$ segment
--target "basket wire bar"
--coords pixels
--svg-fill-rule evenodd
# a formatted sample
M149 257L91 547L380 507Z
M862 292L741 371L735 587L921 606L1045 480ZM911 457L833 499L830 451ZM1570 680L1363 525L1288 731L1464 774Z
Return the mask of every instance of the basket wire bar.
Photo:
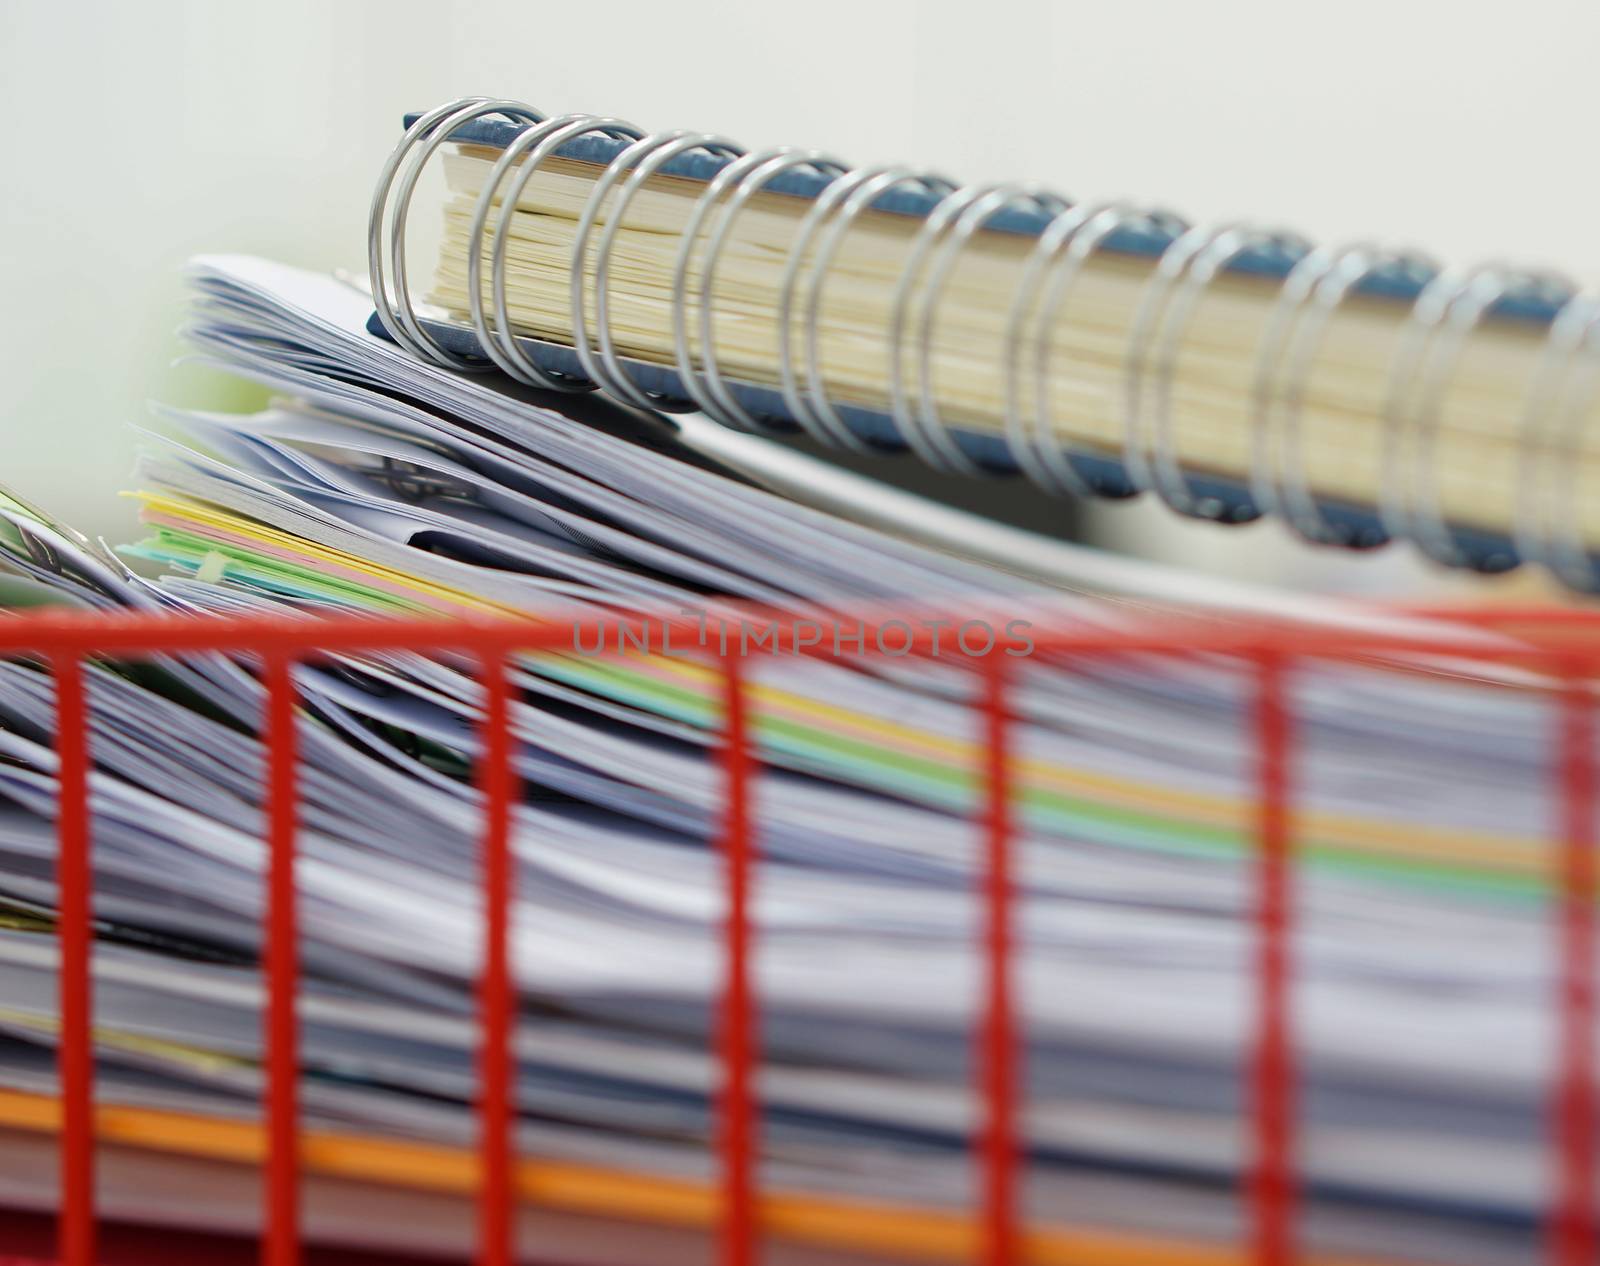
M94 1069L92 1035L92 894L88 793L89 729L82 660L75 653L53 656L57 702L57 746L61 802L58 812L57 869L60 967L58 984L60 1025L58 1064L62 1116L60 1138L60 1216L57 1253L63 1266L93 1266L96 1256L94 1206Z
M267 1000L265 1014L267 1152L261 1249L261 1266L298 1266L301 1259L300 1224L298 1062L299 1058L298 989L298 921L296 870L297 743L292 655L279 651L266 656L268 764L268 855L263 952Z
M1002 1266L1020 1260L1017 1209L1017 1106L1019 1074L1012 972L1012 815L1007 697L1008 676L1005 659L997 655L984 659L984 778L986 789L986 857L981 879L984 908L984 1003L979 1040L977 1095L984 1106L981 1158L982 1177L980 1254L983 1266Z
M723 835L725 894L723 935L724 977L718 1019L718 1042L722 1078L717 1127L722 1200L717 1257L720 1266L753 1266L759 1254L755 1160L758 1143L754 1067L759 1057L755 1027L756 1008L752 970L751 883L755 851L750 803L753 765L748 732L748 701L743 660L738 654L724 653L721 657L724 714L722 751L727 791Z
M89 726L83 660L94 653L246 652L261 657L267 691L268 790L264 971L266 1072L262 1266L296 1266L301 1261L295 840L297 810L294 663L335 650L463 650L478 657L486 689L479 785L484 805L481 865L484 918L480 982L478 1249L479 1266L509 1266L517 1259L512 1035L516 997L509 949L513 870L509 831L516 796L508 657L515 650L559 649L595 622L325 619L314 623L251 617L206 620L48 613L0 618L0 654L42 653L55 670L61 804L58 811L60 1168L57 1257L62 1266L93 1266L96 1256ZM1562 679L1551 695L1555 764L1552 934L1559 967L1554 1003L1559 1034L1550 1092L1550 1190L1544 1257L1549 1266L1591 1266L1600 1243L1596 1217L1596 979L1595 700L1588 679L1600 665L1600 616L1523 610L1468 619L1484 628L1527 622L1590 635L1580 647L1464 642L1455 635L1336 632L1258 623L1237 627L1180 620L1111 635L1096 631L1040 629L1036 650L1075 655L1224 653L1253 667L1257 803L1253 909L1255 1024L1249 1070L1250 1164L1241 1190L1245 1230L1239 1260L1254 1266L1291 1266L1303 1258L1296 1239L1295 1052L1292 1028L1293 855L1291 848L1293 719L1285 679L1299 660L1380 654L1444 653L1533 662ZM1015 806L1011 795L1007 659L995 654L981 660L983 866L978 880L985 993L973 1040L978 1120L975 1260L986 1266L1013 1266L1027 1257L1019 1206L1019 1024L1013 992ZM752 788L759 764L751 743L746 663L726 649L721 655L725 805L721 844L724 864L723 973L715 1034L721 1074L715 1135L721 1194L715 1240L718 1266L754 1266L759 1257L757 1018L750 891L757 854ZM781 639L763 644L768 654L785 650Z
M512 758L508 666L504 652L490 651L480 657L485 697L479 777L484 804L484 828L481 859L483 891L483 964L478 988L480 1113L479 1136L480 1190L478 1216L478 1261L484 1266L509 1266L515 1257L514 1126L515 1113L512 1038L515 1010L510 948L514 863L510 846L512 806L517 787Z
M1594 1210L1596 1169L1595 974L1596 929L1595 922L1596 875L1594 821L1596 800L1594 702L1572 665L1558 702L1560 839L1558 915L1555 919L1560 966L1557 1005L1559 1028L1559 1067L1553 1071L1554 1085L1552 1135L1556 1142L1554 1202L1549 1221L1549 1260L1556 1266L1592 1266L1599 1241Z
M1249 1185L1249 1219L1253 1260L1256 1266L1289 1266L1294 1260L1294 1051L1290 1016L1291 862L1289 851L1289 771L1291 728L1285 693L1285 672L1281 657L1269 652L1256 658L1255 742L1258 777L1255 922L1256 926L1256 1030L1252 1066L1252 1135L1254 1163Z

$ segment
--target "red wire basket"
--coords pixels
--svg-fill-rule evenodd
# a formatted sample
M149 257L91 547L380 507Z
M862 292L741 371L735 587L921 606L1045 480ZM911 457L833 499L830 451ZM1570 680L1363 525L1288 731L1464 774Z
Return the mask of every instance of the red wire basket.
M91 974L91 842L87 793L90 762L83 661L89 655L220 652L258 657L268 686L268 861L265 924L266 1147L260 1260L267 1266L295 1266L302 1258L297 1080L296 712L291 667L324 653L391 650L467 652L480 662L487 698L479 778L486 805L482 837L483 963L479 984L477 1263L506 1266L516 1258L511 1033L516 1000L508 947L513 877L508 842L514 781L506 662L511 653L564 649L606 631L596 622L235 618L211 619L47 613L0 619L0 655L47 656L56 674L61 803L58 816L60 1191L56 1244L0 1263L48 1260L79 1266L101 1261L94 1196L96 1141ZM1251 1163L1242 1192L1248 1238L1237 1259L1258 1266L1287 1266L1296 1261L1296 1051L1291 1025L1295 860L1291 845L1295 728L1284 680L1299 660L1438 654L1524 663L1548 671L1560 758L1553 819L1560 843L1552 928L1559 950L1559 1041L1550 1098L1553 1184L1547 1210L1547 1260L1554 1266L1592 1266L1596 1255L1595 1180L1595 741L1589 680L1600 667L1600 617L1567 609L1451 613L1467 623L1518 631L1505 639L1464 638L1441 622L1422 635L1335 630L1261 621L1164 617L1114 633L1034 626L1035 652L1073 658L1129 654L1228 656L1251 665L1255 682L1254 1018L1249 1065ZM971 663L984 680L983 789L986 859L975 901L981 904L984 995L975 1041L976 1090L983 1108L978 1143L978 1261L990 1266L1025 1261L1019 1212L1019 1017L1011 974L1013 871L1007 692L1013 660L994 653ZM716 1041L721 1072L717 1140L720 1194L715 1241L721 1266L748 1266L757 1260L764 1205L756 1184L758 1007L752 975L751 875L760 837L748 790L756 764L747 727L746 672L739 652L712 653L722 673L722 763L725 774L723 964ZM781 635L752 649L761 654L840 654L786 642ZM42 1235L20 1214L7 1222L24 1251ZM169 1239L145 1237L150 1259L183 1260ZM937 653L937 642L918 637L911 653ZM870 655L872 620L858 653Z

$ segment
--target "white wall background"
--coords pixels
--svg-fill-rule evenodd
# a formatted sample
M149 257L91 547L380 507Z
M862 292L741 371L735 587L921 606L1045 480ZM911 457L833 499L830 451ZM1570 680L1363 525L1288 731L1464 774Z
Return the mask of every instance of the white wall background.
M1192 216L1282 221L1326 238L1371 235L1464 258L1503 256L1600 274L1592 84L1600 26L1596 0L1139 0L1135 3L968 0L629 0L452 4L408 0L87 3L0 0L0 98L5 120L0 252L0 480L92 531L127 540L136 529L117 491L129 485L130 429L150 397L197 399L220 389L173 371L184 257L207 249L261 252L312 266L361 268L368 189L406 111L472 91L527 99L546 109L611 112L647 125L719 129L750 145L791 142L827 148L853 161L908 160L965 178L1026 177L1079 197L1124 194L1169 204ZM1159 548L1182 548L1250 571L1283 565L1275 530L1195 530L1160 533Z

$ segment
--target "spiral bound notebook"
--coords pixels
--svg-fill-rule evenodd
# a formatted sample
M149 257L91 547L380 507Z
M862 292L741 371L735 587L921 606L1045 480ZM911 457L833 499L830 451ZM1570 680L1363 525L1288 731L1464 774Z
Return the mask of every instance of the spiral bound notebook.
M1008 183L964 186L906 168L854 169L824 154L783 148L747 153L723 137L680 131L653 133L589 114L546 118L517 103L468 98L413 117L380 182L369 223L375 331L447 366L501 369L532 385L572 391L596 386L640 407L698 410L741 430L803 430L833 446L911 451L934 466L973 474L1021 472L1053 493L1123 497L1149 490L1178 513L1230 523L1278 513L1306 539L1361 548L1409 538L1437 561L1496 573L1535 560L1582 590L1599 586L1600 499L1586 496L1600 459L1591 431L1600 302L1557 275L1495 265L1443 270L1423 255L1366 244L1321 249L1295 234L1234 224L1192 228L1177 216L1121 203L1076 204L1046 190ZM443 243L425 306L405 274L405 234L420 171L447 144Z

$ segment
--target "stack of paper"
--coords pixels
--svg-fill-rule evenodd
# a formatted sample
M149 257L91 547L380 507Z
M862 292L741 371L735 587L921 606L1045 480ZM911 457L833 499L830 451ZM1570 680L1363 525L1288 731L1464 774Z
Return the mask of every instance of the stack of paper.
M928 547L915 521L895 536L778 497L633 414L580 422L497 382L426 366L365 332L368 301L340 282L249 259L201 260L191 338L200 356L279 393L270 409L247 417L164 411L139 475L149 538L125 552L167 567L153 582L19 503L0 503L0 545L15 568L90 606L236 611L704 613L712 637L733 598L833 631L842 610L969 611L1022 646L1030 621L1118 628L1140 606L1179 597L1183 581L1150 568L1123 576L1117 601L1048 581L1021 552L1012 571ZM1537 682L1440 663L1304 667L1295 674L1296 1029L1307 1241L1341 1260L1519 1262L1537 1239L1547 1190L1546 1087L1553 1063L1552 720ZM1244 1057L1253 1020L1255 792L1250 673L1226 658L1058 662L1039 654L1014 660L1029 1216L1045 1261L1103 1243L1151 1262L1240 1235L1239 1180L1250 1159ZM970 1027L980 1008L981 737L977 678L955 653L938 660L751 658L758 780L763 1187L791 1198L788 1234L827 1247L941 1255L950 1226L924 1214L971 1207ZM693 656L601 656L577 649L518 661L515 929L521 1151L587 1183L578 1197L552 1179L550 1206L681 1223L704 1217L715 1068L707 1053L721 911L717 674ZM308 1128L390 1144L341 1154L368 1201L312 1209L313 1231L415 1246L461 1244L459 1207L405 1201L371 1222L385 1184L460 1194L443 1151L471 1142L480 803L470 778L480 691L466 659L384 652L297 670L303 696L304 1094ZM260 1088L261 689L248 663L196 657L92 668L101 1099L140 1110L165 1158L104 1193L113 1212L246 1224L255 1204L246 1186L152 1198L138 1186L181 1151L162 1113L250 1122ZM35 663L0 665L0 1028L0 1129L52 1086L52 680ZM1254 592L1237 602L1330 622L1367 618ZM1050 568L1099 588L1105 562L1056 546ZM39 1194L21 1160L0 1163L0 1200Z

